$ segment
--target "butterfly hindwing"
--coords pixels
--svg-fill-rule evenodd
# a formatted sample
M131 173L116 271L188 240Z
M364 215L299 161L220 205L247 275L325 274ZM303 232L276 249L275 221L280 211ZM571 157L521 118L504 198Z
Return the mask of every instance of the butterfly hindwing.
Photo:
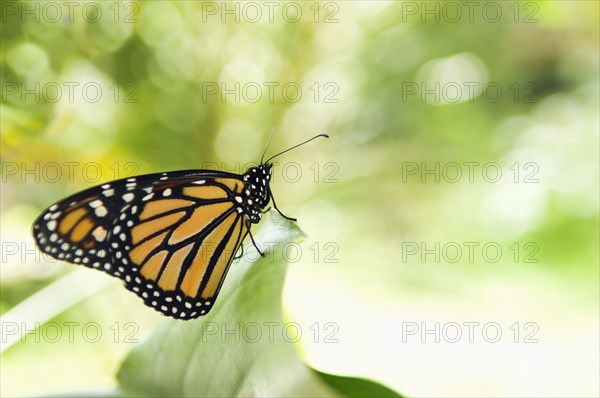
M123 280L125 286L143 299L145 303L166 315L181 319L190 319L207 313L211 308L235 254L249 230L246 216L236 202L245 187L240 175L200 170L148 175L120 180L89 189L66 199L52 206L38 218L34 225L34 237L43 251L56 258L102 270Z

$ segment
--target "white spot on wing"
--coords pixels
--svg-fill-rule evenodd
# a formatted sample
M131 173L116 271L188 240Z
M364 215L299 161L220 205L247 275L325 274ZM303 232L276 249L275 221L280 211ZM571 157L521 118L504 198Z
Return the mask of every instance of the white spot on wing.
M95 229L92 233L92 234L96 240L100 242L104 240L106 238L107 234L107 233L106 229L101 226L100 226L96 228Z

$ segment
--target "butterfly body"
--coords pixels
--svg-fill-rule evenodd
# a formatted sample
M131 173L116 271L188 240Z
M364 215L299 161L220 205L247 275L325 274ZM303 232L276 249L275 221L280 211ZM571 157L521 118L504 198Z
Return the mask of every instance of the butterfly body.
M119 180L88 189L49 207L34 223L33 232L38 246L52 257L103 271L121 279L127 288L143 299L145 304L168 316L180 319L192 319L210 311L234 256L253 224L258 223L265 208L271 200L270 184L272 164L267 163L248 169L243 175L209 170L193 170L147 175Z
M239 211L247 215L250 223L257 223L260 221L263 209L268 205L271 199L270 183L272 166L270 163L264 163L255 168L249 168L242 178L245 184L243 195L236 199L240 204Z

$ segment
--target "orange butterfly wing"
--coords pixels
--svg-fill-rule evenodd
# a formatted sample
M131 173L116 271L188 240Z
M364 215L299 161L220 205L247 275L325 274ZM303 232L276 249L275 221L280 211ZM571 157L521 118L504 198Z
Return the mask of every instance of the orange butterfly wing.
M249 231L248 217L237 204L240 195L246 188L241 176L227 173L199 171L188 171L144 176L117 181L84 191L52 206L38 218L34 225L34 237L43 251L56 258L102 270L123 280L126 287L142 298L147 305L166 315L179 319L191 319L207 313L212 308L224 279L236 253Z

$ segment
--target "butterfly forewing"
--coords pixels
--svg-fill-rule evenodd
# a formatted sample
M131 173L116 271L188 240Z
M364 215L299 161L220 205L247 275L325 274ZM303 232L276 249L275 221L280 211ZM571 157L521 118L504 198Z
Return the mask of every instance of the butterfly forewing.
M83 191L52 206L40 216L34 225L34 236L39 247L53 257L104 271L123 280L126 287L142 298L145 303L166 315L181 319L191 319L207 313L212 307L230 265L248 230L248 217L238 205L242 191L246 188L241 175L201 170L148 175L116 181Z

